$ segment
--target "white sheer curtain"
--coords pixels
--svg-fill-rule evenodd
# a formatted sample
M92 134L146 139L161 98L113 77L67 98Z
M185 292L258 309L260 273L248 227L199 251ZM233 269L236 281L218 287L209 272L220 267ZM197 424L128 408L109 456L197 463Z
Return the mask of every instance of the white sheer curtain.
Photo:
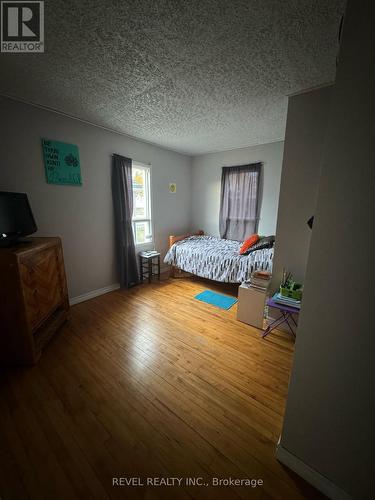
M221 199L219 225L220 234L221 238L243 241L252 234L256 232L258 227L260 203L259 202L260 180L262 163L254 163L254 164L232 167L222 167L221 192Z

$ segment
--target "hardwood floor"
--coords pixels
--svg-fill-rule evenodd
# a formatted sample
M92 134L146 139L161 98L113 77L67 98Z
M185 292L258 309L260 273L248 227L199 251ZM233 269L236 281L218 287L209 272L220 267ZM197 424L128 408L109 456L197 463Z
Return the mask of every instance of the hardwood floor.
M323 498L313 488L278 463L274 456L275 447L280 434L293 350L292 339L281 331L262 340L259 331L236 321L236 306L227 312L194 300L195 295L206 288L232 293L235 289L192 278L183 278L142 285L128 291L118 290L72 307L69 321L45 350L38 365L32 368L7 370L1 373L0 400L0 499L53 499L198 498L238 498L271 499ZM144 483L147 477L184 478L181 486L147 487L112 486L113 477L141 478ZM212 487L213 477L262 479L264 485L257 487ZM186 477L202 477L210 486L186 486Z

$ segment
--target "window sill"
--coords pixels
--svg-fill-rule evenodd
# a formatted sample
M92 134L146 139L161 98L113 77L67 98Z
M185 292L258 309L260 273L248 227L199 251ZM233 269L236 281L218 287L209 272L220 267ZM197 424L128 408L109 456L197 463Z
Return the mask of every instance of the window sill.
M151 242L136 244L135 243L135 248L138 249L140 249L148 247L154 247L154 244L152 240Z

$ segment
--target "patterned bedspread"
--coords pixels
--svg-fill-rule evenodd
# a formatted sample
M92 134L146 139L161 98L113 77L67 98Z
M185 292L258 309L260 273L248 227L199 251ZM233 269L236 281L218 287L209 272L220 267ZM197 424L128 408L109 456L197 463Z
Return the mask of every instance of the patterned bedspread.
M272 271L272 261L274 248L255 251L245 256L238 254L242 243L235 241L222 239L210 236L192 236L174 244L169 250L164 259L164 263L175 266L183 270L208 279L224 282L240 283L250 278L251 272L258 269Z

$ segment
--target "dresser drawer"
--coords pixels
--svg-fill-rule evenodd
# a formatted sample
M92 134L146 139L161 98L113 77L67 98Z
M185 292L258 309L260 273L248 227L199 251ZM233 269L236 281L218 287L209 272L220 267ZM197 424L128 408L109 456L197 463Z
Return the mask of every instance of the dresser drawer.
M39 326L61 303L63 299L63 285L58 258L57 248L50 248L35 253L31 256L21 260L19 266L26 312L30 326L33 330Z
M0 293L0 365L27 364L35 364L49 341L55 333L64 323L67 319L69 306L64 266L63 252L60 238L47 237L43 238L28 238L24 242L5 248L0 248L0 276L1 280Z

